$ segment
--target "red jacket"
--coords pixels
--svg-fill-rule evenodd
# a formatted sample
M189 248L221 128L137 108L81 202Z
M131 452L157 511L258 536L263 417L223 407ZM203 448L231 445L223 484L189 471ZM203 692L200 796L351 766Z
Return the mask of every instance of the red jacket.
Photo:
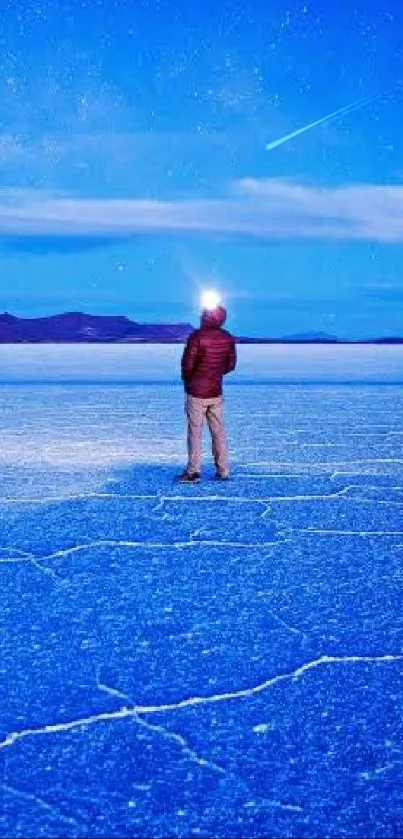
M234 370L236 366L236 346L234 337L227 331L222 328L226 315L225 310L220 306L216 311L203 313L201 327L197 329L190 335L183 353L181 365L181 371L186 393L192 396L200 398L215 398L222 395L222 379L224 375Z

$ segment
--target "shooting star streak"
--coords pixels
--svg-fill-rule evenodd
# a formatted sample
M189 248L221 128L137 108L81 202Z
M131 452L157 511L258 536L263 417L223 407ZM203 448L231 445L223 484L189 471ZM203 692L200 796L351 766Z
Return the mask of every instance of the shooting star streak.
M339 109L315 121L292 132L266 145L266 150L270 151L293 139L301 134L334 118L351 112L379 99L385 95L385 93L381 93L370 97L363 98L349 105Z

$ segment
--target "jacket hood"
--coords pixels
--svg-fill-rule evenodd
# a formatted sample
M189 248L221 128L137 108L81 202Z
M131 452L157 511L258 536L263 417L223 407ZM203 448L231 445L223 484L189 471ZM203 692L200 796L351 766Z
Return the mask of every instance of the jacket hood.
M213 310L203 310L201 318L201 326L205 328L220 328L224 323L226 319L227 315L226 309L222 306L219 306Z

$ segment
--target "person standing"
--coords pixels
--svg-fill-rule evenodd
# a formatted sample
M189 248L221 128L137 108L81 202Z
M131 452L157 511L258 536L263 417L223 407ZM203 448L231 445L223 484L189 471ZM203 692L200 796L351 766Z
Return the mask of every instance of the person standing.
M189 337L182 356L181 365L181 373L185 391L185 408L187 419L187 440L188 460L187 467L177 480L183 483L197 482L201 476L202 444L203 423L206 419L212 440L212 452L216 470L216 480L228 480L230 474L227 443L224 422L222 382L224 376L235 369L237 360L235 339L227 330L223 329L227 314L226 309L221 304L212 309L203 309L200 326Z

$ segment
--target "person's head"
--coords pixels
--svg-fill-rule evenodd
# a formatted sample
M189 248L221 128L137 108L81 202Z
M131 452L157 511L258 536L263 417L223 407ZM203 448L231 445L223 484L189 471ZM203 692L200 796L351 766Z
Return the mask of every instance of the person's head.
M203 309L201 317L201 326L205 328L218 328L222 327L225 322L227 315L226 309L223 306L219 305L213 309Z

